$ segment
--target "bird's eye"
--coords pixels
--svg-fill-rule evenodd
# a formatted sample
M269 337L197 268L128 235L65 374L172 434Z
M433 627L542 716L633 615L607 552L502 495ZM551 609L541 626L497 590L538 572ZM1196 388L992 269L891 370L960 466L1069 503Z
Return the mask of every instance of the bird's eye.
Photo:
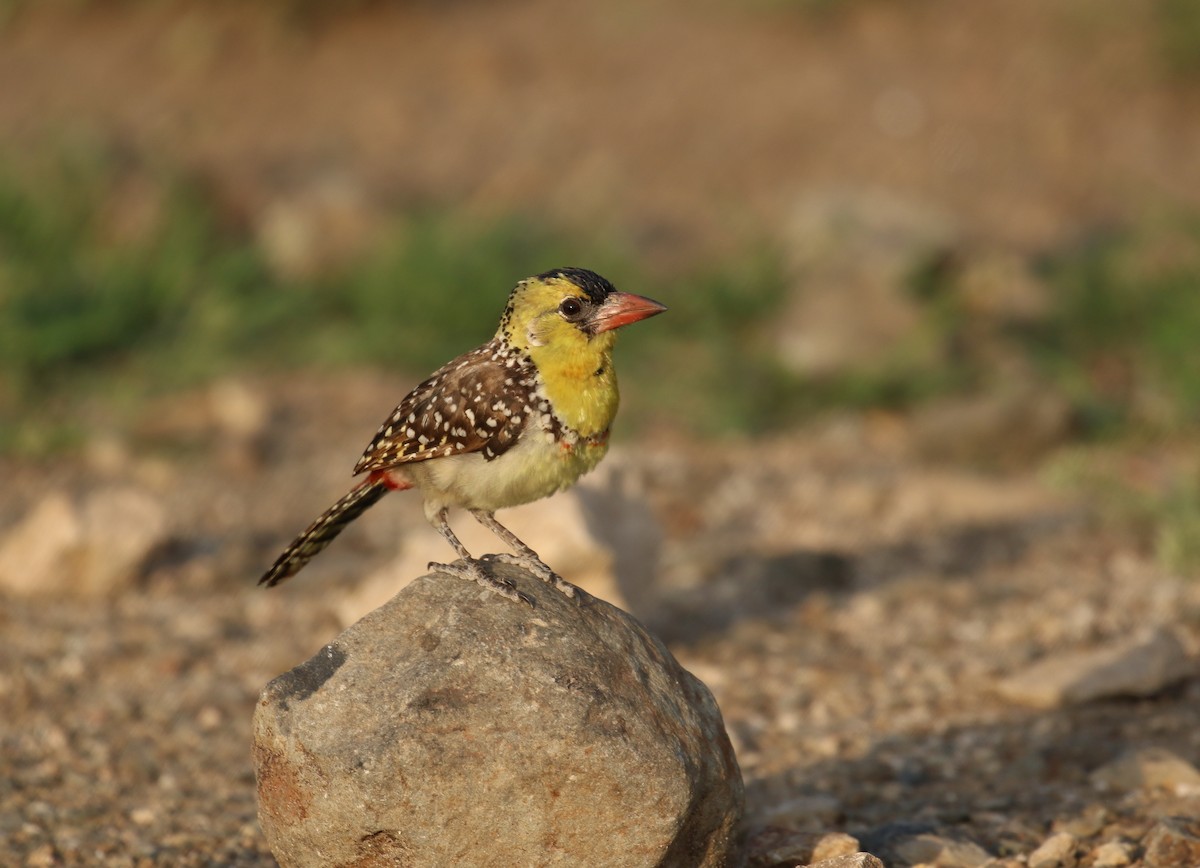
M568 297L560 303L559 310L566 318L571 319L578 316L582 312L583 306L579 299L572 297Z

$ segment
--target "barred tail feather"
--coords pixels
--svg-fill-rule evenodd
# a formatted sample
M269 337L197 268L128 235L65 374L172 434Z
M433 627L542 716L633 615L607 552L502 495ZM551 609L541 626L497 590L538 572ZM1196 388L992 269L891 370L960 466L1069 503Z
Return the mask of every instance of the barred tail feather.
M393 487L372 476L340 499L319 517L289 545L259 581L259 585L274 586L298 572L316 555L332 542L343 529L381 499Z

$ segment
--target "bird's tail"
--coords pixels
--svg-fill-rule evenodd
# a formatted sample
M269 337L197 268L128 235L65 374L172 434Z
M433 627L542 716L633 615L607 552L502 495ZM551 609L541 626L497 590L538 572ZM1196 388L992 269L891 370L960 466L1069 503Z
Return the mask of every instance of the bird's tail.
M298 572L316 555L332 542L343 529L395 487L376 474L372 474L323 513L287 547L270 568L260 579L258 584L270 587L278 584Z

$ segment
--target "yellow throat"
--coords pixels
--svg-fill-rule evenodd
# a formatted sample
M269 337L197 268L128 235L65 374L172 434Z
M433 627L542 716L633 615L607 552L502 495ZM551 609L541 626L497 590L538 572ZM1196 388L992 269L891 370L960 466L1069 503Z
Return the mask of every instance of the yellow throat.
M560 313L560 306L568 296L583 296L581 288L561 274L522 281L513 291L496 336L509 346L528 355L537 368L545 393L558 420L584 437L599 435L610 427L618 408L619 393L611 355L616 342L615 330L590 334L576 323L567 321Z

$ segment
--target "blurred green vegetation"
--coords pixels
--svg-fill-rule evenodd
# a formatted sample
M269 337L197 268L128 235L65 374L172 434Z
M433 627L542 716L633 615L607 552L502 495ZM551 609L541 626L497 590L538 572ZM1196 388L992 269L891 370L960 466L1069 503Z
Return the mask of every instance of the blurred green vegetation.
M1053 289L1052 306L1044 321L1020 335L1022 345L1082 412L1088 433L1095 435L1147 432L1177 433L1192 429L1200 420L1200 252L1200 216L1172 215L1145 220L1136 227L1097 238L1079 247L1054 254L1043 261L1044 274Z
M261 259L248 242L223 233L209 215L200 190L181 185L172 186L165 203L166 213L146 236L130 242L112 238L109 212L115 179L85 161L64 161L53 168L0 176L0 394L8 403L33 410L56 392L120 383L122 375L151 378L167 385L214 373L218 360L252 351L262 330L276 323L285 299L274 291Z
M1049 258L1044 265L1057 301L1045 323L1023 335L1024 346L1079 411L1084 433L1094 441L1124 444L1130 451L1162 452L1162 444L1193 443L1200 418L1200 217L1191 214L1146 220L1133 229L1109 235ZM1111 453L1067 459L1059 478L1070 488L1083 492L1114 527L1134 531L1168 568L1193 575L1200 571L1200 470L1194 448L1185 448L1182 455L1161 459L1160 479L1144 485L1133 472L1121 472Z
M922 324L888 365L894 376L900 372L908 384L891 390L907 406L926 398L961 391L989 391L1013 376L1014 369L1031 372L1041 387L1061 393L1072 406L1083 440L1186 433L1200 423L1200 355L1196 345L1200 331L1200 214L1159 214L1031 258L1030 267L1042 295L1037 313L1014 317L981 313L964 289L962 270L940 257L913 270L908 289L920 306ZM877 378L871 385L878 390L887 380Z
M1134 442L1118 450L1108 446L1084 445L1065 450L1049 463L1046 475L1053 484L1085 495L1097 520L1117 534L1132 535L1167 568L1188 575L1200 575L1200 467L1195 452L1160 456L1154 444Z
M1156 0L1155 7L1159 24L1160 39L1164 57L1170 72L1191 77L1200 74L1200 4L1193 0Z
M53 160L33 170L0 172L0 408L24 420L0 433L0 449L31 441L27 431L37 430L40 444L70 442L70 437L51 436L48 417L84 395L135 404L140 398L239 371L382 364L421 375L491 336L508 290L517 279L558 265L584 264L673 307L671 330L650 330L621 347L628 366L644 366L645 390L630 393L631 417L679 413L703 432L756 429L776 419L774 388L779 378L753 330L773 311L784 285L775 256L763 249L668 279L638 269L618 243L570 236L524 215L481 222L435 213L410 216L382 233L380 242L352 263L303 278L287 278L273 270L249 228L228 217L203 185L178 177L157 179L164 192L134 230L119 228L129 222L123 175L94 154Z
M234 373L377 365L419 376L490 336L509 287L519 278L560 264L586 265L608 275L619 285L660 299L671 308L670 317L623 342L620 352L626 387L625 425L665 424L699 435L763 434L831 410L911 410L928 401L998 389L1013 370L1006 357L1069 402L1083 443L1115 443L1186 437L1200 421L1200 216L1174 214L1145 220L1041 257L1035 269L1045 295L1043 311L1016 322L981 320L959 285L960 273L939 259L913 271L907 290L919 310L919 326L880 361L821 379L804 378L782 366L772 334L792 290L781 251L760 240L733 255L666 274L641 265L629 246L610 239L573 237L525 214L478 222L442 213L410 215L386 230L364 255L310 277L285 277L272 267L246 222L230 216L203 183L166 173L151 181L153 207L129 216L128 172L87 151L0 173L0 419L0 450L42 453L72 446L82 425L73 410L90 400L136 408L146 397ZM1069 484L1113 504L1124 525L1147 529L1164 560L1182 569L1200 567L1200 473L1144 493L1122 482L1120 474L1075 471L1059 475Z
M349 264L297 279L273 271L249 227L223 214L217 199L199 183L165 175L150 220L122 217L125 178L110 162L94 155L50 160L34 170L0 172L0 405L34 415L55 394L145 395L248 369L381 365L421 374L489 337L506 291L516 279L560 264L584 264L671 306L670 322L622 343L623 367L639 368L631 416L676 420L689 430L710 434L765 432L830 409L911 408L928 399L991 388L1007 373L995 370L997 351L1018 356L1075 408L1084 437L1094 439L1151 431L1174 434L1200 422L1200 217L1166 216L1044 256L1038 267L1047 292L1045 311L1029 322L980 324L957 286L958 273L937 263L913 272L909 289L919 308L921 324L880 362L820 379L804 379L783 367L770 334L787 298L789 281L779 251L761 240L720 261L697 263L685 273L657 274L638 264L629 247L611 239L572 237L525 214L480 222L437 213L411 215L381 234L381 241Z

